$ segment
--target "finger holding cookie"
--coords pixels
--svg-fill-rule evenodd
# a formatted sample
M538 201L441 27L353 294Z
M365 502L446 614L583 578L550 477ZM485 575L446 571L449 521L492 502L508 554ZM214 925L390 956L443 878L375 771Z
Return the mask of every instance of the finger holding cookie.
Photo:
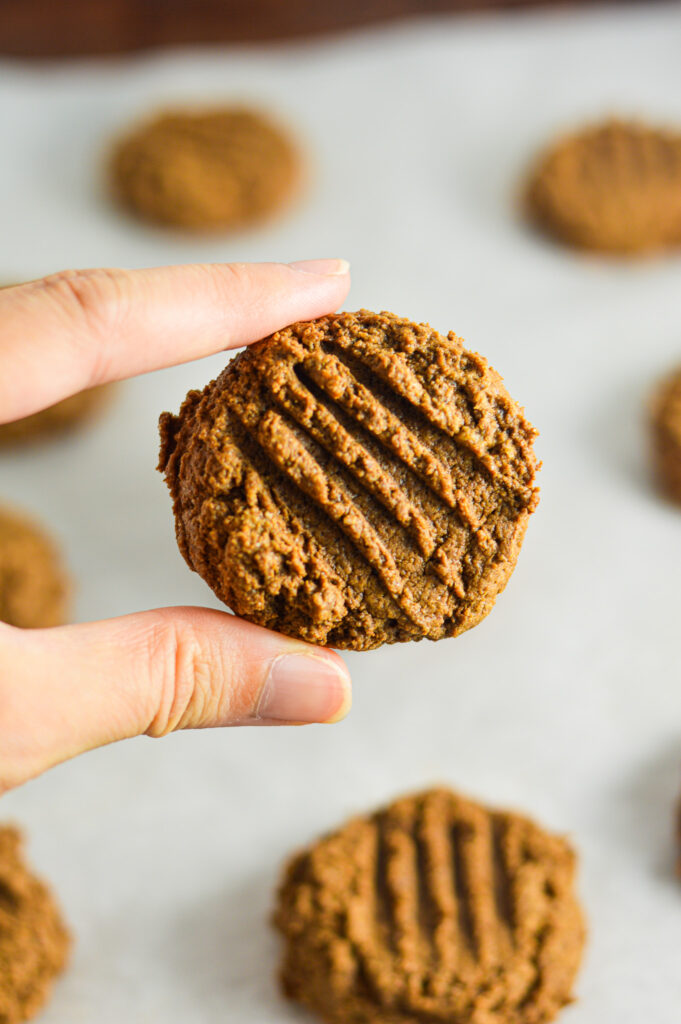
M137 735L162 736L178 729L254 724L337 722L350 708L350 682L347 670L337 654L253 625L225 613L195 607L143 612L104 622L28 630L0 622L0 793L22 783L54 765L94 747ZM289 264L206 265L130 271L110 270L69 271L0 292L0 421L9 422L30 415L84 389L249 344L300 318L323 316L340 306L350 286L347 262L334 259ZM0 573L0 612L12 596L2 591L37 570L30 545L11 545L12 573ZM52 620L20 624L51 627Z

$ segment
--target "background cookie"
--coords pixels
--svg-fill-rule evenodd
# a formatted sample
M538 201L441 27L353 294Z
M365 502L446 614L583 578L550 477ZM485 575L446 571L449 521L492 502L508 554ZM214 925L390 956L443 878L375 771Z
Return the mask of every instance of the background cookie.
M612 120L589 128L561 139L542 155L534 169L527 188L527 206L530 217L543 229L571 245L588 249L627 253L681 245L681 133L667 131L637 123Z
M681 506L681 369L678 369L664 380L654 395L651 412L652 453L654 469L659 487L664 494Z
M178 543L188 563L236 613L262 625L308 641L359 650L399 641L455 636L485 617L513 570L530 514L536 506L534 430L484 359L465 350L460 339L385 313L361 311L296 324L241 353L202 393L191 391L178 416L163 415L161 465L173 497Z
M258 111L236 106L203 110L167 112L142 125L121 141L114 152L111 168L114 189L120 200L140 217L162 224L193 230L230 229L249 225L270 216L289 201L299 179L300 159L294 143L268 116Z
M115 385L101 385L70 397L46 409L17 421L0 425L0 447L38 440L48 439L76 429L80 426L90 422L110 401Z
M373 815L356 819L295 857L286 868L274 920L286 943L281 977L285 994L311 1008L332 1024L361 1021L371 1024L409 1024L426 1021L454 1024L537 1024L551 1020L569 1000L582 954L585 932L583 917L574 892L575 856L566 842L516 814L488 810L443 788L401 799Z
M54 979L65 967L70 945L70 938L58 908L48 888L32 874L23 859L21 835L15 828L1 827L0 832L0 1021L4 1024L20 1024L34 1016L47 1001Z
M66 574L53 541L30 520L15 511L0 507L0 621L24 628L37 628L61 625L66 621L68 592L69 588Z

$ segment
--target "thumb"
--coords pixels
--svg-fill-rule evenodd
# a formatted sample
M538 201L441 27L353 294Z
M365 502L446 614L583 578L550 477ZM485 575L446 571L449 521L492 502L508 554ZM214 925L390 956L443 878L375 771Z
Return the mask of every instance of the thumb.
M108 621L49 630L24 631L0 624L0 792L19 784L58 763L94 747L141 734L159 737L180 729L259 724L297 724L338 721L348 713L351 702L350 678L342 659L332 651L303 644L216 610L180 608L146 612Z

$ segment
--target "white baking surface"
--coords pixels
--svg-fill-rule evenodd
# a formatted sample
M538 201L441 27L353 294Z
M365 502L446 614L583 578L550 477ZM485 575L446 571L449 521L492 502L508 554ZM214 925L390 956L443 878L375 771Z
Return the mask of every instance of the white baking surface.
M355 680L355 710L342 726L199 733L129 742L85 756L2 798L1 816L28 828L32 860L55 884L77 937L73 963L44 1016L45 1024L304 1021L305 1015L279 998L274 982L278 946L267 920L279 864L290 851L351 814L440 779L497 804L512 804L571 836L583 855L580 886L592 927L578 1003L564 1013L565 1024L677 1024L681 1018L681 890L672 877L671 807L681 785L681 514L657 499L646 476L642 409L652 380L681 357L681 259L625 264L574 256L530 235L513 207L517 182L537 146L563 126L618 110L681 123L681 7L649 4L639 8L421 22L305 46L175 53L99 63L36 66L1 62L0 278L13 280L71 266L347 256L355 271L348 307L384 308L458 332L494 363L541 431L542 497L515 574L489 619L459 640L388 648L347 658ZM130 382L105 420L85 436L0 459L0 494L52 522L78 583L77 617L88 620L168 603L216 603L176 550L168 495L156 471L156 416L216 373L226 360L219 357ZM257 99L289 118L315 158L314 185L295 211L272 227L218 241L185 240L130 223L106 203L97 167L108 141L131 118L166 101L237 97Z

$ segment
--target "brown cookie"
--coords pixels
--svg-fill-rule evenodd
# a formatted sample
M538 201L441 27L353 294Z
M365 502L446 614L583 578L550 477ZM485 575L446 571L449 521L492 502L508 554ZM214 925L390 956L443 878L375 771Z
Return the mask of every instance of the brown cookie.
M0 1021L4 1024L21 1024L34 1016L47 1003L54 979L65 969L71 941L60 912L49 889L33 875L23 859L21 834L14 828L2 827L0 831Z
M136 129L119 143L114 152L111 167L114 190L122 203L143 219L188 230L237 229L258 222L274 214L291 199L300 176L301 161L295 145L284 131L265 114L242 107L226 107L203 110L178 110L160 114Z
M640 123L611 120L561 139L542 155L534 169L527 188L527 206L530 216L542 229L573 246L616 253L633 253L681 245L681 133L650 127Z
M17 421L0 425L0 448L40 440L48 440L62 435L90 422L108 405L116 385L101 385L70 397L48 408Z
M411 639L452 637L475 625L488 613L513 570L529 518L536 505L534 438L536 433L484 359L465 350L460 339L389 314L360 311L296 324L245 350L202 392L190 392L177 418L166 413L161 419L162 444L160 465L174 500L178 543L187 562L239 616L306 641L359 650Z
M315 1011L330 1024L437 1024L544 1024L569 1003L584 944L586 926L574 891L575 855L565 840L547 833L530 820L508 812L491 811L443 788L401 799L370 816L357 818L296 856L288 865L279 892L274 922L286 941L281 976L284 993Z
M66 621L69 588L67 576L53 542L40 528L22 515L0 507L0 621L24 628L40 628L61 625Z
M653 398L650 422L651 426L652 454L654 470L661 491L674 502L681 505L681 367L665 379L658 388Z

